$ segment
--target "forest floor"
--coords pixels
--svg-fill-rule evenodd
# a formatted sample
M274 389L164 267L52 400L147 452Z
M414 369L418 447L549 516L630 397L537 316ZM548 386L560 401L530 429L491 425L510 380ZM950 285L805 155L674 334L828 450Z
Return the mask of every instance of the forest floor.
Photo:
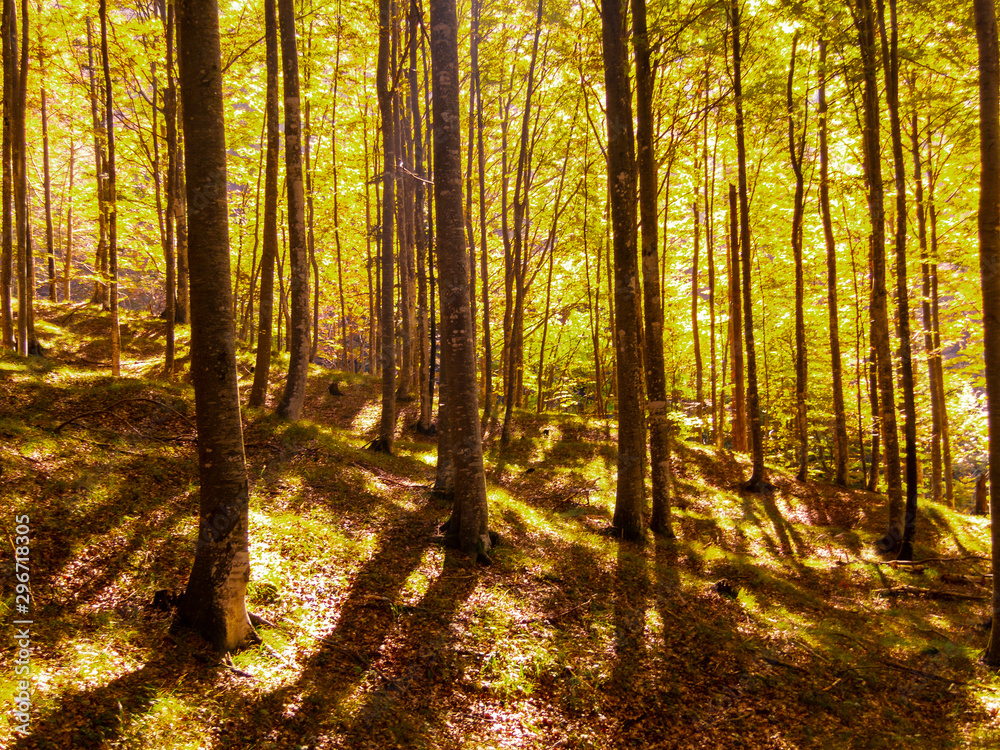
M743 457L691 442L678 444L673 457L676 541L649 538L643 546L618 542L608 533L615 488L614 424L569 414L519 414L511 447L486 443L491 526L503 537L491 567L479 567L443 546L437 528L450 509L430 496L436 445L412 430L417 403L403 403L394 457L363 451L379 420L379 381L312 367L304 420L288 425L265 410L245 409L245 439L251 488L249 608L272 624L260 630L265 645L237 653L229 667L190 631L170 632L171 613L153 606L155 591L183 589L193 557L198 501L192 388L181 378L162 378L163 322L145 316L123 320L124 378L110 377L107 319L92 308L42 304L37 322L46 357L0 356L0 516L4 528L0 607L0 748L165 748L995 748L1000 746L1000 679L981 665L989 590L988 521L927 502L920 506L915 566L896 565L872 552L887 517L883 497L818 482L800 483L772 466L773 494L748 496L737 488L749 469ZM32 721L28 736L14 735L14 515L30 516ZM251 355L240 352L241 391L249 390ZM326 388L336 377L345 395L330 396Z

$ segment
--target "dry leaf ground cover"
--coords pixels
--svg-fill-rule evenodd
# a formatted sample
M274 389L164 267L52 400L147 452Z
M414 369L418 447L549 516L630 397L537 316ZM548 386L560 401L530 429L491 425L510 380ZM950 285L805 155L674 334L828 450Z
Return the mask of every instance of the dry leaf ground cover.
M161 378L162 322L138 317L124 321L125 377L115 381L106 366L105 319L93 309L43 305L39 323L47 358L0 358L0 521L4 525L0 609L0 746L8 748L815 748L1000 747L1000 680L977 662L986 640L988 523L928 502L921 505L917 556L936 559L908 570L873 555L871 544L886 520L881 497L817 482L802 484L774 468L775 493L747 496L736 489L747 468L741 457L685 442L674 451L676 541L650 540L643 546L618 543L608 533L615 481L614 425L570 415L521 415L509 450L487 443L491 523L503 539L491 567L477 567L441 545L437 527L448 515L448 505L429 496L436 447L412 430L415 404L404 405L395 457L365 452L378 418L378 381L313 368L305 420L292 426L258 410L244 413L251 489L251 609L271 624L259 629L266 645L239 653L228 667L189 631L171 632L171 612L153 606L154 592L182 590L193 554L197 499L191 386ZM10 541L16 513L30 515L34 707L30 735L13 734L14 592ZM250 387L250 353L243 352L241 387ZM341 381L342 397L327 394L332 379Z

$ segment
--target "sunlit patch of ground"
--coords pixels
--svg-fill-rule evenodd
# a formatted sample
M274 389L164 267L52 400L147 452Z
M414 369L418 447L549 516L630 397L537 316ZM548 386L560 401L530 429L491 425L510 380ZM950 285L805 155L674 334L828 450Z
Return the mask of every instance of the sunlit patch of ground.
M50 359L0 357L0 486L9 511L31 515L35 706L32 735L15 739L7 713L0 723L0 746L14 748L561 748L704 747L887 748L996 747L1000 738L1000 682L977 661L986 639L988 521L924 502L918 522L918 558L942 558L915 569L891 565L870 549L886 520L882 497L814 482L802 484L772 466L773 494L748 496L738 488L750 468L744 457L680 442L672 455L675 541L649 539L644 546L620 544L608 533L615 498L613 426L574 415L519 414L511 448L486 443L491 526L503 538L490 567L478 566L443 546L438 528L451 506L429 496L436 444L411 430L420 404L402 403L393 457L360 450L378 428L380 387L377 378L315 369L302 422L290 426L265 410L246 410L244 431L251 489L249 609L269 622L258 627L266 645L235 654L233 672L190 631L170 631L171 613L151 606L156 590L182 591L193 554L198 499L191 391L182 369L171 382L160 377L163 322L143 315L126 319L126 379L108 377L105 313L59 305L42 307ZM8 706L16 685L8 649L0 652L0 699ZM12 620L13 588L3 576L0 621ZM269 404L281 396L284 357L274 362ZM246 397L252 356L240 350L240 387ZM328 394L331 377L339 380L342 396ZM932 592L960 593L965 599L940 599Z

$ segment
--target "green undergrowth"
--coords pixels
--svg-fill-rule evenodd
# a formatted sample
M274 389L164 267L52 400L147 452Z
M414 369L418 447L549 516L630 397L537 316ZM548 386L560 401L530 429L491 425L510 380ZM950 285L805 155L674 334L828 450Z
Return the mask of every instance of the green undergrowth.
M773 466L774 493L748 496L738 488L749 468L743 457L686 441L673 448L673 540L648 537L642 546L619 542L611 529L616 463L614 423L574 414L517 413L512 445L501 448L496 430L485 441L490 524L502 539L485 568L444 547L438 530L451 504L431 496L437 443L413 430L420 404L402 402L394 456L365 451L378 426L380 383L375 377L312 368L304 419L292 425L272 415L288 359L276 356L267 407L243 412L250 494L251 575L246 598L264 643L235 654L228 667L192 632L171 630L172 612L152 606L156 591L182 592L193 556L198 504L193 393L185 378L186 330L180 339L178 372L168 381L162 371L162 320L126 315L125 377L116 381L102 364L104 316L92 309L42 304L39 325L47 357L0 356L0 455L4 530L12 535L15 514L31 517L33 725L28 737L14 736L9 710L0 721L0 745L12 748L364 748L859 747L995 747L1000 736L1000 682L978 662L986 641L988 522L929 502L921 503L915 556L935 560L913 568L892 564L871 551L886 519L884 497L814 482L803 485ZM5 575L0 598L0 631L11 644L15 603L12 579ZM0 653L0 702L9 707L17 688L10 648ZM242 348L237 366L244 401L252 381L252 351ZM326 391L336 379L343 396Z

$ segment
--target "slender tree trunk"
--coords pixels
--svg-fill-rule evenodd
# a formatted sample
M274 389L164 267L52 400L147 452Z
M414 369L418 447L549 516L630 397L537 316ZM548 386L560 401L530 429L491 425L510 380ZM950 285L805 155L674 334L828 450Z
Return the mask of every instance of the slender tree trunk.
M218 10L215 0L180 1L178 23L181 30L179 52L188 173L191 236L192 378L195 389L201 493L199 535L192 571L178 613L180 620L192 626L220 651L230 651L258 639L249 621L244 600L250 571L248 545L248 492L237 385L234 324L232 315L226 182L226 154Z
M395 379L396 375L394 337L394 266L393 249L395 194L395 168L396 156L393 111L393 93L389 88L392 75L390 58L392 42L392 0L379 0L379 39L377 73L377 84L383 151L383 175L382 218L380 230L381 290L382 403L379 435L371 445L372 449L391 453L395 427Z
M105 105L107 149L107 196L106 201L108 233L108 271L110 306L111 314L110 331L112 355L112 371L114 377L120 377L120 347L118 284L117 211L117 187L113 97L107 37L107 22L106 0L101 0L99 7L101 26L101 39L102 55L105 83Z
M1000 59L994 0L974 0L974 12L979 53L980 151L981 164L979 213L978 220L979 233L988 411L990 429L989 452L989 466L991 477L1000 477ZM1000 523L993 522L991 533L993 585L992 608L992 628L984 659L992 667L1000 666ZM990 481L990 508L993 520L1000 519L1000 483Z
M889 0L890 15L888 43L882 1L878 3L887 106L889 113L894 169L896 200L895 242L896 260L897 331L899 338L901 381L904 405L904 423L906 498L905 503L903 543L899 555L900 559L912 559L912 546L914 537L919 485L916 440L916 413L911 350L906 258L907 221L905 163L899 111L898 32L896 0ZM890 517L890 527L895 521Z
M338 158L337 153L337 137L338 133L337 114L341 59L341 45L343 29L342 2L338 0L337 21L337 33L334 74L331 135L331 151L333 178L334 233L337 263L338 291L340 311L342 361L346 370L348 360L348 345L347 324L340 227ZM319 320L317 312L315 323L318 330Z
M653 71L651 67L645 0L632 0L633 41L636 63L637 130L636 143L640 217L642 229L641 241L643 308L645 327L645 345L644 358L650 430L650 448L652 491L652 511L650 527L654 533L673 538L670 508L670 425L667 410L665 370L663 344L663 316L659 284L659 268L656 175L653 110Z
M185 178L185 167L183 141L182 112L177 116L177 164L175 172L177 183L175 189L175 238L177 273L176 277L177 289L175 296L175 319L177 323L186 324L190 322L190 277L188 261L188 241Z
M71 302L71 284L73 251L73 193L75 170L75 143L71 135L70 142L70 156L68 170L68 187L66 195L66 218L64 263L63 276L63 302Z
M747 407L753 465L751 477L743 486L748 492L762 492L771 486L766 480L765 473L753 327L751 280L751 237L749 221L749 206L747 184L746 151L744 139L741 68L740 8L737 0L732 0L730 18L733 34L733 61L739 184L740 227L740 242L742 262L743 306L746 347Z
M105 140L104 119L100 113L97 83L97 70L94 60L91 20L88 16L86 20L88 47L88 65L89 87L94 136L95 171L97 183L98 225L98 240L95 261L95 289L90 303L106 308L108 303L106 278L107 272L107 231L106 190L104 181L105 159Z
M278 0L278 13L282 61L285 116L285 152L289 249L289 265L291 317L287 337L290 349L289 368L285 388L277 409L281 417L294 421L299 419L305 398L310 352L310 330L308 254L303 183L299 80L293 0Z
M251 407L259 407L265 404L271 358L274 297L274 270L278 247L277 227L278 178L280 142L279 117L277 13L275 0L265 0L264 13L265 33L266 77L265 115L266 119L266 148L263 227L259 311L254 379L248 403Z
M504 446L509 444L512 409L518 397L518 382L523 344L524 266L526 222L530 176L528 172L529 148L529 127L532 99L535 87L535 73L544 6L544 0L539 0L537 7L533 45L528 77L525 105L522 117L519 154L516 173L513 211L514 215L514 228L512 256L510 260L514 297L507 348L505 386L505 411L500 443Z
M459 548L465 553L487 559L492 546L488 526L488 512L477 399L476 366L469 278L471 272L464 249L462 210L462 188L458 58L458 27L454 0L430 0L432 73L434 80L434 186L441 285L442 327L442 352L446 366L449 447L454 470L453 513L447 525L449 533L456 535Z
M13 187L17 256L18 308L18 353L25 357L30 350L31 285L29 283L30 265L30 236L27 211L27 173L25 124L26 110L28 17L26 0L22 0L21 18L22 44L15 80L13 118L13 147L12 154L14 183ZM13 29L11 44L13 52L12 59L18 59L16 24ZM12 7L11 19L16 15Z
M795 189L791 238L795 268L795 338L796 404L795 417L797 444L797 478L801 483L808 479L808 428L806 404L808 382L805 328L805 291L803 261L803 222L805 191L802 163L805 146L806 120L804 115L800 143L796 143L793 91L798 33L793 39L786 94L786 102L788 117L788 138L790 158L795 176Z
M51 204L51 182L49 160L49 147L47 101L47 92L45 86L45 63L44 44L40 26L38 47L39 73L41 85L41 100L40 104L42 127L43 153L44 203L46 229L46 251L48 278L48 292L49 300L53 302L57 301L55 261L55 248ZM41 19L42 8L39 0L38 5L38 14Z
M694 223L694 236L691 281L691 316L692 332L695 366L695 383L697 410L697 415L699 422L699 442L704 442L705 423L704 416L703 367L698 319L700 230L701 218L697 200L692 204ZM695 170L697 175L700 166L696 159ZM697 197L699 189L696 184L695 192Z
M934 199L935 183L933 172L930 168L933 154L929 152L928 161L928 214L930 233L930 252L931 314L933 331L934 365L940 408L944 483L945 481L945 498L949 507L954 507L953 474L950 441L950 432L940 339L938 292L938 257L935 203Z
M3 0L2 41L4 81L3 110L3 130L2 233L2 255L0 259L0 310L2 314L2 345L6 348L15 348L14 324L11 291L14 274L14 260L15 232L13 210L13 151L14 123L16 106L15 95L17 76L16 49L16 14L13 0Z
M834 238L829 193L828 107L826 97L826 84L828 75L826 39L821 38L819 44L819 66L820 70L819 107L820 202L827 261L827 288L834 414L835 427L834 431L836 459L835 484L845 487L849 478L847 469L849 448L842 379L837 292L836 244Z
M623 2L619 0L601 0L603 53L607 107L608 192L610 201L615 263L616 343L618 391L618 437L617 486L613 528L623 539L640 540L643 536L643 472L645 457L642 361L641 357L639 296L640 286L637 252L636 169Z
M734 451L746 453L748 449L746 414L746 395L744 371L742 314L738 208L737 203L737 189L735 185L729 184L729 239L730 273L729 285L732 352L733 409L732 428L732 439Z
M478 188L479 196L480 252L480 283L482 298L483 355L482 374L483 405L482 409L481 430L485 433L493 408L493 359L491 335L491 310L489 288L487 245L486 200L486 177L484 131L484 110L481 79L479 67L478 54L481 14L481 0L473 0L473 7L476 43L472 53L472 75L475 82L476 93Z
M859 0L855 20L858 27L865 83L864 90L864 154L869 187L869 201L872 229L872 341L876 356L883 440L885 444L885 470L889 508L889 528L877 545L881 551L889 552L898 551L904 532L902 482L894 398L894 376L891 352L887 302L883 195L880 148L877 72L876 18L870 0Z
M931 499L935 502L941 502L943 497L942 487L941 408L935 366L935 353L931 305L931 284L930 263L928 255L926 217L923 188L922 167L919 143L919 125L917 113L914 111L911 118L911 151L913 160L918 239L920 248L922 289L921 312L924 348L927 367L931 405Z

